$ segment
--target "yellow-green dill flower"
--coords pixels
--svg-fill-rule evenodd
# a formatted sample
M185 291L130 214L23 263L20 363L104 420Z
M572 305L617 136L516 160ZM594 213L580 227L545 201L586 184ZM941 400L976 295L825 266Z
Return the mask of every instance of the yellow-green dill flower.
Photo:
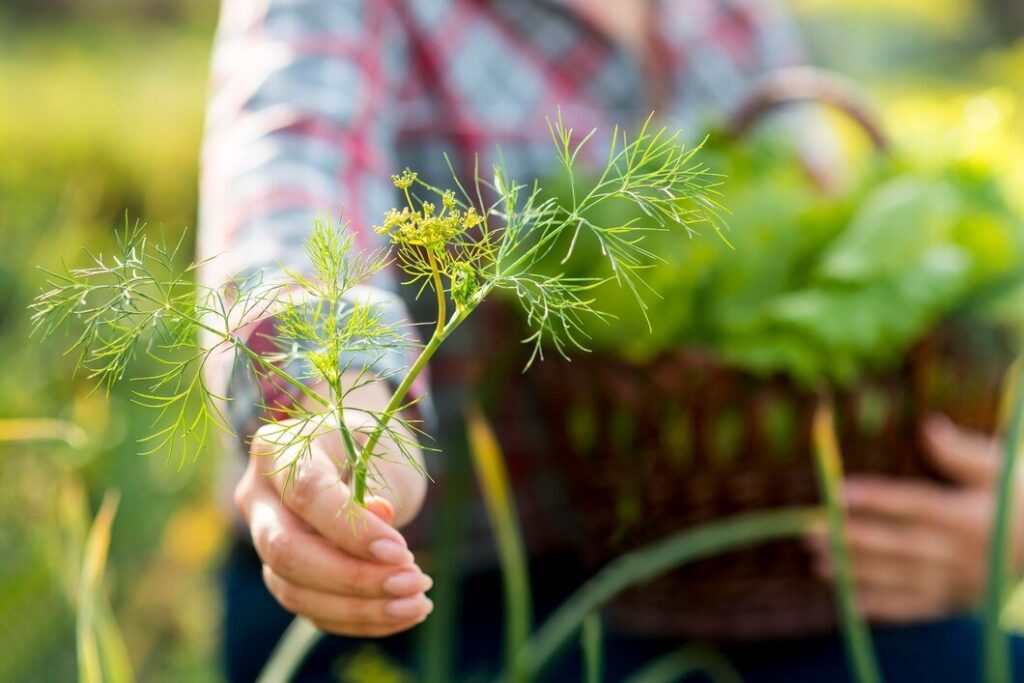
M464 230L468 230L480 225L483 221L483 217L478 213L474 207L469 207L461 218Z
M396 188L403 190L407 190L415 183L418 178L418 174L406 167L400 175L392 175L391 178Z
M401 210L391 209L385 215L383 225L374 228L375 232L389 237L394 244L433 247L446 244L463 232L479 224L483 219L473 207L464 212L446 207L449 201L454 201L454 197L449 200L442 196L442 202L445 206L440 214L436 214L437 206L430 202L423 202L419 211L412 210L407 207Z
M403 232L406 228L414 219L414 215L407 206L400 211L393 208L387 211L382 225L376 226L373 229L377 234L389 236L394 234Z

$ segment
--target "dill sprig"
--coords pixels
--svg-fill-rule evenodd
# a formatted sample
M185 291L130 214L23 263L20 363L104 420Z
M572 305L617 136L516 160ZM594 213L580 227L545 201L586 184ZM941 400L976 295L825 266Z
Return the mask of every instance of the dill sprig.
M265 282L262 274L240 277L218 289L196 283L198 264L176 267L183 237L169 249L148 239L141 225L124 228L113 257L91 256L90 266L50 272L49 287L32 304L34 330L46 337L74 323L79 330L68 350L78 354L77 365L107 390L124 378L131 360L143 352L162 370L154 375L136 378L135 399L158 413L148 450L176 453L181 461L201 451L212 426L230 430L221 408L226 398L215 395L203 376L212 355L229 349L243 356L253 379L283 383L298 397L290 406L260 406L286 414L272 440L280 446L272 455L291 481L316 436L335 430L341 434L346 459L339 463L350 477L354 501L361 505L370 492L387 486L376 465L389 454L379 446L385 438L411 466L420 425L403 417L413 406L409 390L443 342L492 294L502 291L521 306L531 331L524 342L533 346L527 367L549 347L563 355L586 348L585 316L604 318L591 292L609 278L631 291L646 316L644 269L660 258L643 247L644 236L651 230L677 229L692 232L703 222L719 232L713 176L694 158L700 146L688 149L667 129L652 130L650 118L634 138L615 128L603 167L593 180L584 181L576 168L594 132L579 138L559 119L549 124L558 164L571 185L570 203L546 193L540 183L519 184L499 162L488 179L477 172L467 185L454 178L454 190L430 186L409 169L392 178L406 205L388 212L375 230L387 239L386 250L357 254L346 227L318 220L307 242L308 271L285 270L284 278ZM360 289L374 273L394 263L420 293L430 290L436 299L436 318L430 338L421 343L409 329L386 323L381 303L360 296ZM553 254L564 264L582 239L595 239L610 269L607 278L573 278L549 269ZM255 352L239 334L245 322L271 315L277 318L273 352ZM607 225L591 219L595 208L611 200L636 204L649 220ZM386 379L396 385L386 406L378 412L349 401L354 390ZM412 360L400 371L376 371L377 361L400 350Z

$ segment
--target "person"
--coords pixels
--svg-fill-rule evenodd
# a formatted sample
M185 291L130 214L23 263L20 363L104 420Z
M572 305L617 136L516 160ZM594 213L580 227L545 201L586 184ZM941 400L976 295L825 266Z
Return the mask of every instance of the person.
M340 208L360 248L373 248L379 239L370 228L395 201L389 176L407 166L438 187L450 185L450 167L464 175L492 163L499 147L513 178L544 177L553 161L546 118L560 112L569 127L608 136L614 124L634 126L654 110L661 121L698 139L705 127L727 115L762 74L803 61L795 29L779 5L761 0L338 0L224 0L215 45L202 168L200 255L220 255L204 267L203 278L217 284L238 273L302 267L302 245L315 217L336 214ZM416 468L382 464L389 486L378 491L351 524L338 520L350 494L334 462L341 448L336 439L321 437L291 487L265 455L274 450L273 415L259 415L258 394L274 388L247 386L225 366L221 378L232 399L229 416L249 457L244 472L233 473L242 540L232 552L226 571L226 672L232 681L253 680L293 613L342 638L326 642L304 667L301 680L330 680L330 662L338 651L351 651L357 639L378 638L395 657L409 659L410 633L432 613L431 578L420 568L431 547L409 531L427 499L425 478ZM872 620L899 625L940 619L931 625L880 633L878 645L887 673L899 672L906 680L969 680L975 670L976 630L956 616L976 603L984 585L983 565L998 457L991 441L937 418L927 424L924 436L936 463L957 485L860 478L846 483L849 529L862 610ZM463 591L475 597L463 605L460 671L493 671L500 656L500 583L475 544L464 543ZM560 513L546 504L543 477L516 472L517 498L532 545L541 613L580 581L579 568L557 551ZM726 649L749 680L840 680L846 675L839 641L832 635L796 643L757 644ZM431 459L428 470L445 485L447 452L457 450L464 381L443 356L433 367L435 419L446 455ZM608 675L614 679L676 643L610 634ZM787 111L775 133L791 136L812 164L817 146L806 142L813 111ZM393 274L381 273L372 285L397 319L417 317L404 309ZM356 404L380 408L388 398L385 385L363 387ZM809 537L818 572L827 579L832 571L820 536ZM474 348L472 329L445 351L449 359ZM273 332L273 322L254 321L249 327L252 345ZM483 526L484 521L459 517L461 524ZM571 681L569 668L551 678Z

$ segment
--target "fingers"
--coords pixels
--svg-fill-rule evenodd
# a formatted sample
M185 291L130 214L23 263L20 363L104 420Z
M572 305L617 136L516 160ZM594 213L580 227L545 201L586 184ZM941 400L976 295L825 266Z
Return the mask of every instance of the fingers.
M985 434L959 427L944 415L936 415L926 421L922 430L923 440L929 456L942 473L954 481L970 487L990 487L998 476L1001 461L999 445L997 440Z
M925 524L906 524L889 518L860 517L847 519L845 532L850 552L850 569L859 603L864 614L873 620L897 622L928 619L949 614L965 605L964 570L955 536L941 528ZM832 581L836 573L826 535L819 533L806 539L812 553L814 571L821 578Z
M851 553L851 574L858 592L871 591L911 592L928 594L947 603L951 603L956 592L956 566L949 563L930 562L913 557L901 557L888 554L863 552ZM813 548L813 567L816 575L823 579L831 581L835 578L835 567L830 554L826 548Z
M423 621L433 609L433 602L422 593L402 598L366 598L323 593L299 586L285 580L264 564L263 573L264 580L270 591L281 605L290 612L302 615L315 623L333 624L337 632L347 632L358 629L363 633L393 633L410 627Z
M365 509L350 504L349 491L332 459L316 438L306 443L301 452L286 444L296 435L287 431L299 423L277 423L259 431L253 441L249 466L236 489L235 501L251 529L254 546L263 563L264 580L273 596L289 611L304 616L326 632L376 638L411 628L424 620L434 607L426 594L433 582L417 568L403 538L390 524L396 512L386 499L368 496ZM294 469L281 468L281 463L293 463Z
M900 623L917 622L938 619L949 615L950 611L943 601L936 599L929 594L902 590L867 590L858 595L858 604L861 611L866 617L875 622Z
M388 500L372 495L366 498L364 502L364 506L366 510L372 513L389 525L393 525L395 514L394 506Z
M276 423L261 429L254 438L251 449L259 471L266 476L286 507L334 545L347 553L366 560L394 565L410 564L414 560L402 536L381 517L389 516L383 508L376 510L380 515L350 503L350 492L335 464L314 439L308 449L304 445L281 448L279 444L282 438L282 423ZM294 461L294 469L281 466Z
M333 546L321 536L308 530L270 493L252 503L251 509L250 526L254 546L263 563L290 583L324 593L366 598L403 597L428 590L432 585L430 579L414 564L396 566L370 562L347 554Z
M928 565L905 559L886 556L869 556L859 555L851 559L851 573L858 591L869 589L902 590L915 589L920 576L928 571ZM813 564L815 574L823 579L831 581L835 579L835 568L830 554L826 551L815 552Z
M957 511L950 506L951 494L945 487L924 481L914 480L899 480L867 475L850 476L843 484L844 501L850 516L877 516L889 518L890 522L924 522L939 524L950 521Z
M948 564L925 562L912 558L873 553L851 552L851 571L859 610L867 617L874 621L898 623L931 619L950 614L962 606L956 595L954 576L955 568ZM831 581L835 579L835 569L828 551L817 551L814 563L814 571L822 580Z
M887 520L852 518L847 520L846 529L847 542L852 554L875 555L883 555L917 561L945 563L955 562L957 549L947 534L930 526L897 524Z

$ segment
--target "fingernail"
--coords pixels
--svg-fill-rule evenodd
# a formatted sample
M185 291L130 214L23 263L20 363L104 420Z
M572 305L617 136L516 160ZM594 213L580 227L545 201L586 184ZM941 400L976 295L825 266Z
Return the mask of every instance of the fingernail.
M402 564L413 561L412 553L404 545L389 539L380 539L373 542L369 545L369 551L374 558L381 562L389 564Z
M385 607L385 612L394 619L403 619L424 616L429 613L433 608L433 604L429 599L422 595L418 595L413 597L399 599L389 602Z
M432 580L427 576L421 572L415 571L405 571L393 575L386 579L382 586L384 591L396 597L403 597L418 593L424 592L432 586Z

